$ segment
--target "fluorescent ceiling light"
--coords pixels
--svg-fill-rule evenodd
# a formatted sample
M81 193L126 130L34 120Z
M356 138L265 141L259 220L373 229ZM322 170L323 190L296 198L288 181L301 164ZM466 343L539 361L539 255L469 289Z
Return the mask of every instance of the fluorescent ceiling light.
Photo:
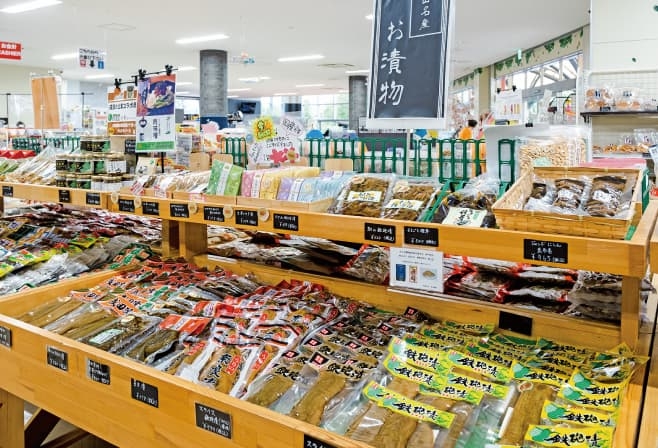
M257 76L253 77L250 77L238 78L238 81L245 82L252 82L250 83L259 82L264 80L268 80L272 79L268 76Z
M338 93L343 93L341 94L348 93L349 93L349 90L346 90L342 89L344 90L339 90Z
M237 95L228 95L227 98L231 99L240 97Z
M274 96L293 96L297 95L297 92L285 92L281 93L274 93Z
M183 38L177 39L175 42L182 45L186 44L204 42L220 40L226 39L230 36L223 34L215 34L213 35L199 36L195 37Z
M0 10L2 12L11 14L25 12L63 3L59 0L35 0L33 1L25 2L6 7Z
M349 70L345 71L346 74L350 74L365 73L369 73L370 70L368 69L358 69L356 70Z
M192 66L180 66L182 67L178 67L177 71L182 72L187 71L191 71L196 70L196 67Z
M113 78L116 76L115 75L107 73L103 74L91 75L89 75L84 78L90 80L97 79Z
M366 20L373 20L374 17L373 14L369 14L365 16Z
M191 85L194 83L192 82L177 82L176 85L178 86Z
M51 58L53 60L59 60L76 59L79 57L79 53L75 52L77 53L70 53L53 55Z
M250 88L233 88L231 89L227 89L227 92L237 92L248 91L252 89Z
M187 91L177 91L176 94L179 95L183 95L188 94L191 92Z
M278 59L278 62L288 62L303 61L312 60L323 59L324 57L323 55L317 54L313 54L311 55L298 56L288 57L282 57Z
M303 84L297 85L294 87L301 88L320 87L324 86L324 84L319 83L321 84Z

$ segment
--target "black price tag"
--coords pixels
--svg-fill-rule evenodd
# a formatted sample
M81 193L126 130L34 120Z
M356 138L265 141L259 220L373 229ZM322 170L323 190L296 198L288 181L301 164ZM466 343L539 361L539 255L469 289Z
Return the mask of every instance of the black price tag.
M135 379L131 377L131 397L136 400L146 404L157 408L159 407L158 388L154 386Z
M258 219L258 215L257 211L249 210L235 210L235 219L236 225L258 226L259 221Z
M2 186L2 193L3 197L13 197L14 193L13 188L13 186Z
M172 203L171 205L170 203L170 216L173 218L189 218L189 208L187 204L176 204Z
M11 329L7 328L3 326L0 326L0 345L2 345L6 347L11 348L12 344L12 336Z
M208 221L219 222L224 222L225 220L223 211L223 207L204 206L204 220Z
M71 203L71 194L70 190L59 190L59 202L62 203Z
M364 239L370 241L378 242L395 243L396 241L396 227L392 225L377 224L369 223L364 223Z
M100 206L101 204L101 197L100 193L96 193L88 192L86 194L86 204L89 205Z
M87 358L87 363L86 367L87 373L87 377L91 380L98 383L106 385L110 385L110 368L109 366L95 361Z
M437 228L430 228L410 226L404 226L404 240L405 244L429 247L439 247L439 233Z
M51 366L64 371L68 371L68 353L50 346L47 346L47 364Z
M197 403L195 403L196 426L200 428L213 433L219 435L228 439L232 439L232 424L231 415L213 408Z
M561 264L568 264L568 243L528 239L524 239L524 259L539 262L547 262Z
M159 203L157 202L143 201L142 204L142 213L145 215L155 216L159 216L160 214L159 207Z
M499 318L498 326L500 329L512 331L529 336L532 336L532 330L533 322L532 318L528 317L505 312L500 311Z
M274 229L282 230L287 231L299 231L299 217L296 215L283 214L279 214L275 213L273 216L273 225Z
M136 140L134 139L126 139L124 143L124 153L127 154L135 154L136 144Z
M135 201L131 199L119 199L118 202L118 207L120 212L133 213L135 212Z
M304 435L304 443L303 448L335 448L335 446L323 441L317 439L309 435L305 434Z

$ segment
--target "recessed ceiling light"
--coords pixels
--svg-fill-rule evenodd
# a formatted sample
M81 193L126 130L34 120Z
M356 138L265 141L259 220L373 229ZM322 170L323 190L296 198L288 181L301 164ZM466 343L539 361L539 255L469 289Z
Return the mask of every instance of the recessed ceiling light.
M200 36L195 37L183 38L177 39L175 42L182 45L186 44L213 41L226 39L230 36L223 34L216 34L212 35Z
M177 82L176 85L178 86L191 85L194 83L192 82L187 82L183 81L185 82Z
M365 16L366 20L373 20L374 17L373 14L369 14Z
M227 98L230 99L238 98L240 96L236 95L228 95Z
M95 79L113 78L116 76L115 75L107 73L103 73L105 74L89 75L84 78L87 79L92 80Z
M369 73L370 70L368 69L359 69L357 70L346 70L345 73L348 74L368 73Z
M0 10L2 12L12 14L30 11L50 6L52 6L63 3L61 0L35 0L33 1L25 2L6 7Z
M79 53L75 52L77 53L70 53L53 55L51 58L53 60L59 60L76 59L79 57Z
M294 87L301 88L320 87L324 86L325 85L320 83L318 84L303 84L297 85Z
M178 67L177 71L181 72L186 71L191 71L196 70L196 67L192 66L180 66L182 67Z
M248 91L252 89L250 88L230 88L232 89L227 89L227 92L237 92Z
M282 57L278 59L278 62L292 62L299 61L314 60L323 59L324 57L323 55L319 54L312 54L310 55L298 56L286 57Z
M274 93L274 96L293 96L297 95L297 92L284 92L280 93Z

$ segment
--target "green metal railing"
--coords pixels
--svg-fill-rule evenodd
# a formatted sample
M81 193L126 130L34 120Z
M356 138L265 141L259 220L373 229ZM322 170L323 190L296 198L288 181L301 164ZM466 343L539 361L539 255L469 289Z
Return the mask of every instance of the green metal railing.
M12 139L12 148L19 150L33 150L38 153L43 147L50 146L70 150L77 150L80 146L80 137L68 136L64 136L60 137L49 137L45 138L35 137L18 137Z

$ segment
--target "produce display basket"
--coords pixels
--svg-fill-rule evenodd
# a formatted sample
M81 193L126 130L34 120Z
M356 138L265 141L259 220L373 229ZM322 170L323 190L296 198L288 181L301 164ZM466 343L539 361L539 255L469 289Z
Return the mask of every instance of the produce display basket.
M634 219L640 217L642 213L642 202L643 180L642 170L636 169L627 169L547 167L543 168L535 168L533 172L526 173L494 204L493 209L498 227L509 230L559 234L609 239L625 239ZM618 175L625 176L630 179L634 186L631 208L632 210L625 219L562 214L538 211L527 211L520 208L530 195L535 177L553 180L568 177L574 178L583 176L594 177L603 175Z

